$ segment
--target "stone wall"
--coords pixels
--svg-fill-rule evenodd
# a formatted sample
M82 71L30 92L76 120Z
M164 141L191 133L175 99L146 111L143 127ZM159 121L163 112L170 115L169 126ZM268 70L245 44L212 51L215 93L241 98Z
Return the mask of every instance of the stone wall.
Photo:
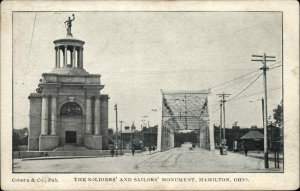
M101 129L101 131L100 132L102 136L102 148L105 149L109 149L108 146L108 101L109 97L106 95L101 95L100 110Z
M28 149L30 151L38 151L39 149L39 138L41 131L41 103L42 105L41 95L36 93L32 93L29 97L30 102L29 119L29 130Z
M43 136L41 135L39 139L39 150L42 151L50 151L58 147L58 144L59 140L58 136L48 135L47 136L43 135Z
M95 150L102 150L102 136L100 135L85 135L84 144L84 146L90 149Z

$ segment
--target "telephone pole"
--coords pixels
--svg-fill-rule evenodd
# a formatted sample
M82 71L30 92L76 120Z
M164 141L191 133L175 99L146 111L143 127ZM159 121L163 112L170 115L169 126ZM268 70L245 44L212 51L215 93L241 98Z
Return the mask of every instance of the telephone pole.
M239 121L235 121L233 124L234 135L233 146L234 151L237 151L237 140L238 128L238 124L237 126L238 122Z
M121 130L120 133L121 147L120 145L121 149L120 147L121 155L123 155L123 146L122 133L122 125L123 121L119 121L120 122L120 126Z
M222 141L221 143L222 135L222 100L220 100L220 127L219 125L220 134L219 138L220 142L220 147L221 145Z
M224 99L230 95L232 94L225 94L224 92L221 94L216 94L220 97L222 97L221 104L222 102L223 110L223 126L222 124L223 128L223 143L221 144L226 145L225 130L226 126L225 115L225 102L227 101Z
M264 152L265 164L265 168L269 168L268 154L268 150L267 137L268 139L267 132L268 119L267 102L267 77L266 72L269 68L267 66L267 62L276 62L275 57L276 56L267 56L265 52L263 55L252 55L253 58L255 58L255 59L251 59L251 61L255 61L262 62L263 66L259 69L262 70L263 70L263 75L264 93Z
M116 144L116 156L118 156L118 115L117 104L115 104L114 109L116 112L116 138L115 136Z

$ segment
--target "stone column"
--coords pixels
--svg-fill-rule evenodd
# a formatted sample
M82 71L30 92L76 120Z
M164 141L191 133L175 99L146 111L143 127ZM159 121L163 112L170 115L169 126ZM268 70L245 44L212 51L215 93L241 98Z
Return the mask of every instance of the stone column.
M71 66L74 67L75 65L75 47L73 47L71 54Z
M74 56L73 67L76 67L77 69L77 53L75 45L73 48Z
M70 64L72 68L73 66L73 49L71 49L70 52Z
M83 68L83 49L81 46L80 51L80 62L79 60L80 65L79 63L80 68Z
M81 68L81 53L82 49L83 48L79 47L78 52L78 57L77 64L78 68Z
M44 95L42 97L42 106L41 121L41 135L47 135L48 133L48 97Z
M80 60L80 49L81 48L77 49L77 68L80 68L80 62L79 64Z
M92 98L88 97L86 99L86 134L92 134L92 112L91 103L91 99Z
M59 67L58 66L58 49L59 48L55 47L55 68Z
M96 96L95 103L95 135L100 135L100 121L101 123L100 116L100 96L98 96L97 98Z
M54 96L53 95L51 102L51 135L56 135L57 133L57 98Z
M56 68L59 68L60 66L60 48L59 47L55 47L56 53Z
M57 68L60 68L60 47L58 47L57 50Z
M63 64L65 68L67 64L67 46L64 46L64 63Z

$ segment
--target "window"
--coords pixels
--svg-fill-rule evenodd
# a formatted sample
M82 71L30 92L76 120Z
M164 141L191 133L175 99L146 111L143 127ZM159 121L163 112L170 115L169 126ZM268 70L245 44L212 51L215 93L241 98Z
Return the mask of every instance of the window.
M81 115L82 115L82 110L79 104L78 104L74 102L67 102L69 103L65 103L62 107L60 111L60 115L66 116Z

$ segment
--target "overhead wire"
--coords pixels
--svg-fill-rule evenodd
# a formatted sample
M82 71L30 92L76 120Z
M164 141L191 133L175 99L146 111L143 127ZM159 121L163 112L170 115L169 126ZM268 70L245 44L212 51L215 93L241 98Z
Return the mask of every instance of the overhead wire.
M251 72L238 77L225 82L219 84L211 87L208 89L210 90L215 88L226 84L231 82L242 78L250 75L259 71L259 69L255 69L257 70Z
M208 43L216 40L222 40L227 39L233 37L235 37L237 35L243 34L244 36L245 32L249 32L257 30L259 30L260 26L263 26L275 24L281 22L279 21L266 21L268 22L264 22L257 25L253 26L240 30L233 32L231 32L227 34L220 37L219 36L217 37L212 37L205 40L204 42Z
M31 52L32 43L34 34L36 21L37 13L36 11L35 14L33 26L31 37L30 42L28 54L27 59L27 65L29 65L29 60ZM24 74L23 80L23 84L27 75L28 69L30 67L26 67Z
M265 91L261 91L254 94L246 95L245 96L236 98L231 100L231 102L235 102L234 101L250 97L257 95L263 94L264 92ZM280 89L281 89L281 87L276 87L268 89L267 93L268 92L274 91ZM219 107L212 112L213 113L214 113L218 111L219 109L220 111L220 107Z
M256 77L258 78L255 78L255 80L251 82L248 86L245 86L247 87L243 89L243 90L233 97L227 100L228 103L229 101L243 93L245 91L252 85L260 78L261 75L262 77L262 74L261 74Z
M261 91L261 92L253 94L242 96L244 97L239 97L231 100L233 101L246 98L249 97L262 94L263 93L265 92L263 91ZM278 88L272 88L268 89L267 93L268 92L278 90L279 89L283 89L280 87L276 87Z
M261 70L259 69L257 69L249 73L247 73L238 77L222 83L215 85L207 89L210 89L208 90L215 89L217 87L221 86L234 81L245 77L255 73ZM280 61L277 62L269 65L270 66L280 63L282 62ZM274 68L269 68L272 69Z

